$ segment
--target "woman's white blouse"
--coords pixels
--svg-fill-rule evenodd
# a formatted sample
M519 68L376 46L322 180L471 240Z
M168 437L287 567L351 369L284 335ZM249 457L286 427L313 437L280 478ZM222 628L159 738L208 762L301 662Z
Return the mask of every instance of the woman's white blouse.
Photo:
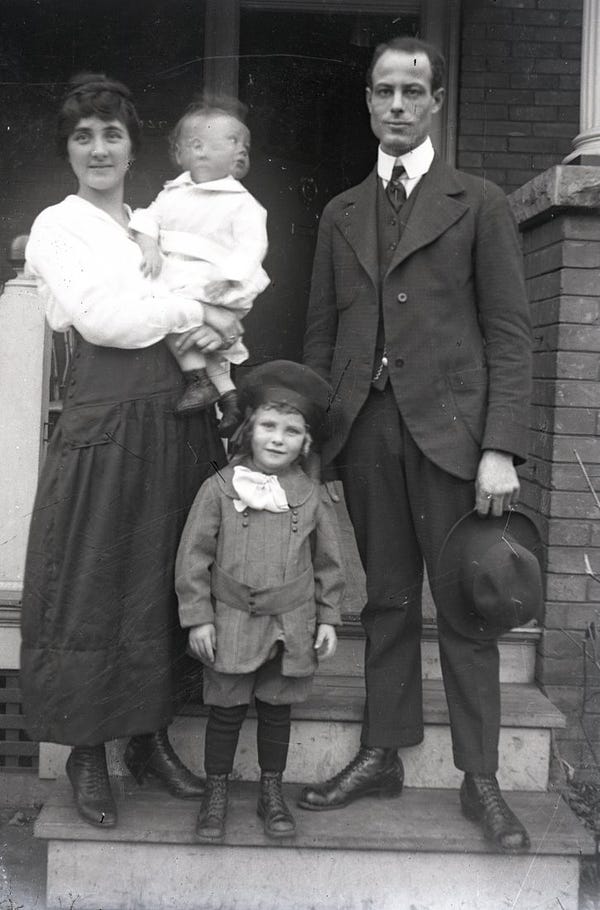
M170 333L180 333L203 324L203 305L198 301L172 294L160 279L147 279L140 273L141 251L124 228L99 208L77 196L71 194L61 202L42 211L33 224L26 250L27 274L36 278L39 293L45 304L47 320L52 329L60 331L73 327L90 343L108 347L141 348L154 344Z

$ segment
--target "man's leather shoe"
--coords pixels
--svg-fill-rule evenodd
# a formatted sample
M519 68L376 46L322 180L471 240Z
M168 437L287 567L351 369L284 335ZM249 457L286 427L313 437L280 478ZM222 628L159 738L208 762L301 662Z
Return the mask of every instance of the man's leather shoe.
M527 832L522 824L505 802L500 791L495 775L475 775L466 773L460 791L460 799L463 814L469 819L481 823L485 838L492 842L504 852L521 853L529 850L530 842Z
M361 797L371 795L383 797L398 797L401 793L404 781L404 769L396 750L391 748L361 747L354 759L339 773L322 784L304 788L297 805L302 808L317 811L340 808Z

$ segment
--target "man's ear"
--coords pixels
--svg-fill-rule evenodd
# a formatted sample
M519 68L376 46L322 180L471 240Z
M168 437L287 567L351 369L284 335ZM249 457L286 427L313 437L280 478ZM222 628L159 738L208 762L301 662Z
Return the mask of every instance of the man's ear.
M441 109L444 101L445 95L445 89L442 87L433 92L433 97L435 102L435 106L433 112L436 113Z
M366 103L369 113L371 113L372 95L372 90L368 85L366 88Z

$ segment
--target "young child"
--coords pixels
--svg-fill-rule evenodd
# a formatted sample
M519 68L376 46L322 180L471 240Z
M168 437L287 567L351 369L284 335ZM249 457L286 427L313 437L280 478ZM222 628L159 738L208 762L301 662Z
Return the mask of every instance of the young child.
M206 791L197 820L196 836L202 843L220 843L224 838L228 785L241 726L253 698L258 718L258 760L261 772L258 811L268 837L287 837L295 834L295 822L282 795L282 774L285 769L289 744L291 704L306 700L317 664L317 654L324 659L334 654L344 580L332 503L323 497L320 485L305 474L302 465L314 437L322 436L330 386L308 367L288 361L276 361L255 368L241 385L240 396L246 415L239 431L239 449L231 464L204 482L194 502L184 530L177 557L176 580L181 625L189 630L189 650L204 663L204 701L210 708L205 740Z
M218 401L223 415L219 428L220 435L228 438L236 428L240 417L235 389L230 374L230 364L246 361L249 353L240 339L242 329L239 320L248 313L256 296L268 286L269 280L261 265L267 251L266 212L239 181L249 170L250 132L241 119L241 104L230 110L202 103L190 106L176 125L170 138L172 157L184 173L168 183L146 210L135 210L130 222L130 228L143 253L142 271L155 278L160 272L171 290L223 309L209 323L223 335L225 348L214 354L204 354L196 347L180 355L177 347L178 335L166 339L186 376L187 388L176 409L178 413L188 413L211 406Z

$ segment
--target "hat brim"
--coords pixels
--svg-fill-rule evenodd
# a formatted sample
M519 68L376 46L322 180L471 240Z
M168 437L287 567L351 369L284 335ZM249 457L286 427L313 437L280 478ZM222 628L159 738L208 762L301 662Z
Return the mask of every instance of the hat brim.
M437 594L436 601L437 609L453 629L465 637L486 640L492 640L517 627L501 615L495 618L484 617L466 603L460 584L460 569L465 548L470 546L474 534L481 534L485 521L487 531L494 529L500 538L503 532L535 556L541 567L542 545L538 529L532 520L522 512L515 510L505 513L500 517L490 516L482 517L472 510L457 521L447 535L440 551L433 585ZM519 627L532 619L541 619L542 603L539 612L523 619Z

